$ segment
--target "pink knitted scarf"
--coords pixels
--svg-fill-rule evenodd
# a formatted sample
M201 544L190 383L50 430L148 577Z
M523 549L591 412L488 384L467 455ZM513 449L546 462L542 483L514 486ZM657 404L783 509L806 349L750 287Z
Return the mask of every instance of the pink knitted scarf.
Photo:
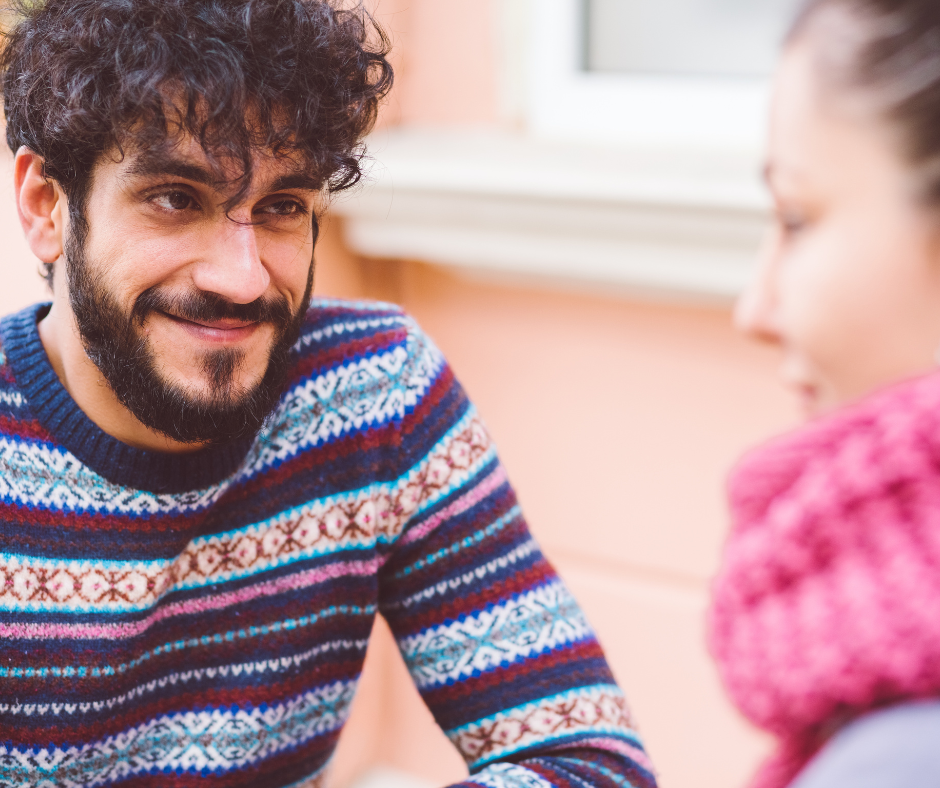
M710 645L733 701L751 721L779 737L779 749L755 776L751 788L782 788L789 784L831 734L843 723L869 710L908 699L940 695L940 372L881 391L860 403L819 420L746 456L732 475L729 492L734 526L715 585L710 621Z

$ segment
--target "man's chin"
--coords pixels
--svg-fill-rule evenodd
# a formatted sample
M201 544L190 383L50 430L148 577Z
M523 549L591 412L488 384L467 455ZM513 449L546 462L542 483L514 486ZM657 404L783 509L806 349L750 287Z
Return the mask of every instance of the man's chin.
M125 348L116 355L134 363L115 364L113 359L99 356L103 363L98 365L121 402L142 425L176 442L189 445L216 444L253 437L279 402L289 365L289 347L286 338L274 338L262 345L254 341L250 353L237 348L194 348L191 342L172 344L171 331L164 331L163 320L157 319L137 335L136 352L129 354Z
M143 425L175 442L194 446L226 443L254 437L278 403L280 393L271 391L260 385L254 389L242 392L223 393L175 389L171 386L165 386L157 408L150 402L144 403L144 407L138 407L139 403L129 403L131 411Z
M258 376L247 379L238 378L219 383L214 382L205 375L184 375L159 373L163 388L181 400L191 404L195 407L212 407L235 408L249 401L257 392L263 380L263 376Z

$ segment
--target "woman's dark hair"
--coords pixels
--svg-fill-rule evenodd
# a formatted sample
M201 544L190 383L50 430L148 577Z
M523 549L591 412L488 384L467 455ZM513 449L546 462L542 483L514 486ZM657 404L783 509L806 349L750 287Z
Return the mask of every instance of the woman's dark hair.
M788 37L789 42L813 34L823 80L838 90L856 90L874 98L877 111L900 131L904 154L923 176L922 197L931 203L940 203L940 0L808 0L801 9ZM828 24L818 24L828 16Z
M5 32L0 61L7 140L12 151L24 145L43 157L46 176L58 182L68 197L75 231L83 236L85 204L95 163L105 152L155 148L170 143L182 133L193 136L212 162L236 173L232 205L249 187L254 153L293 157L329 191L349 188L362 177L363 138L374 125L379 103L392 85L388 37L359 2L343 4L337 0L12 0L14 24Z

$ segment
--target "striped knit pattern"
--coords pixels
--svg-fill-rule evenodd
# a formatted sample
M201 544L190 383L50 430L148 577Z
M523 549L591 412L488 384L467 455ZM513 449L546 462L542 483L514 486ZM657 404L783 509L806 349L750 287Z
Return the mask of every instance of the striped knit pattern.
M170 457L119 445L87 420L58 383L38 340L36 307L3 320L0 330L0 787L99 786L317 786L350 710L374 617L386 617L423 699L470 767L469 784L491 788L653 786L651 768L590 626L573 599L534 543L488 434L442 357L411 319L391 305L314 300L297 346L291 382L279 408L254 441Z

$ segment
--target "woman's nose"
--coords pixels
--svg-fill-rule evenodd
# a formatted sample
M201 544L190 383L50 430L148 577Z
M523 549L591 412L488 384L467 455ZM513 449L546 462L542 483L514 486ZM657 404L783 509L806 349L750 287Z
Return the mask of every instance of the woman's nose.
M777 291L777 245L775 237L768 237L762 246L757 269L754 278L737 300L734 311L734 323L736 328L744 334L765 342L778 343L781 338L779 319L779 295Z

